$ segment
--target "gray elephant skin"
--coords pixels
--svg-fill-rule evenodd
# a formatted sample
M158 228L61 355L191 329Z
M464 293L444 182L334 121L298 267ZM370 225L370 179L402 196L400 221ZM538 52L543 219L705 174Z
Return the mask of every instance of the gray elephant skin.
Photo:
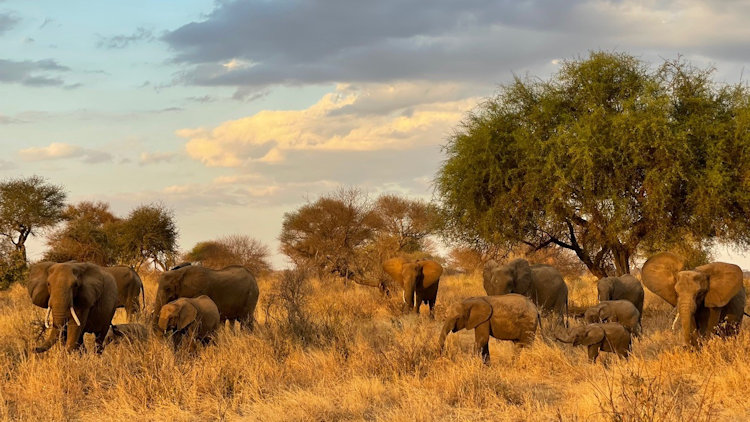
M199 341L205 344L211 341L220 324L220 318L219 311L215 303L207 295L202 295L195 298L181 298L170 302L161 307L158 322L158 327L165 335L170 334L175 346L180 345L182 341Z
M112 325L109 329L105 337L104 344L106 346L110 344L125 343L130 344L130 345L148 340L150 331L148 327L145 325L137 323L124 324Z
M716 262L703 265L691 270L685 268L685 260L676 254L663 252L649 258L643 266L642 275L644 286L676 308L681 319L683 340L686 345L698 346L698 339L716 333L724 336L737 334L741 325L746 301L742 270L735 264Z
M518 294L508 294L500 296L488 296L468 298L450 308L447 318L442 328L439 340L439 348L443 349L447 334L465 329L469 330L473 329L475 333L475 350L481 354L482 359L485 363L489 363L489 336L502 340L509 340L522 347L532 344L536 332L537 326L541 325L539 313L536 306L526 297Z
M96 350L99 354L103 349L103 343L115 312L117 301L117 287L113 277L96 264L82 263L61 263L49 266L46 270L46 282L44 286L48 286L48 317L52 314L52 327L45 342L34 350L39 353L46 351L56 343L61 329L67 324L67 332L66 349L71 350L80 349L84 333L91 333L95 335ZM36 286L33 291L39 293L43 288Z
M403 288L404 311L418 313L422 303L426 303L429 307L430 317L434 316L434 309L439 287L439 283L443 270L442 266L435 261L424 259L409 261L403 258L399 257L386 260L383 264L383 268L386 273Z
M582 345L588 347L588 357L591 362L595 362L598 356L600 351L614 353L621 357L628 358L631 346L631 332L618 323L595 323L576 327L571 329L566 333L557 332L556 336L557 340L566 343L570 343L574 346Z
M215 304L219 311L221 321L238 321L242 325L252 330L254 319L254 314L259 295L259 290L255 277L245 268L241 266L232 266L219 270L215 270L200 266L191 265L175 270L166 271L160 276L154 306L153 326L156 327L160 309L166 304L179 298L195 298L202 295L208 296Z
M605 300L587 309L584 314L584 320L588 323L611 322L618 322L635 335L639 335L640 331L640 313L630 301L626 300Z
M567 326L568 296L568 289L559 271L552 266L541 264L530 265L526 259L517 258L504 265L500 265L494 260L488 261L485 265L483 273L483 282L484 288L488 295L502 295L512 293L520 294L530 298L542 312L555 312L558 316L560 321Z
M629 273L618 277L605 277L600 279L597 283L598 297L599 301L620 300L625 300L629 301L635 306L641 318L643 313L644 294L644 290L640 281Z

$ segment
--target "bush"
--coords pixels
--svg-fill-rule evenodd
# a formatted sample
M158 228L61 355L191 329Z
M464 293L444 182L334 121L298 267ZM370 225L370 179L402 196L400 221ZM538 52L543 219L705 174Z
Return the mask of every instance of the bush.
M24 281L27 275L27 266L22 256L21 252L17 251L12 245L5 243L0 248L0 290L4 290L8 288L15 282L20 282Z

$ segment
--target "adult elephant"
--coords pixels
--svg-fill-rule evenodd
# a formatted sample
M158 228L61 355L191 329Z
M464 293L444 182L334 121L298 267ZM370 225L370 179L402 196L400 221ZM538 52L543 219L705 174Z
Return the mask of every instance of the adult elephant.
M639 312L639 324L643 314L644 292L643 287L640 281L629 273L618 277L604 277L597 281L598 298L600 302L615 300L626 300L632 303Z
M484 288L488 295L502 295L512 293L520 294L529 297L541 311L554 312L558 314L560 322L567 326L566 318L568 307L568 290L560 272L552 266L541 264L530 265L526 259L517 258L504 265L500 265L492 259L486 263L483 272L483 282Z
M81 347L84 333L94 333L96 338L96 350L99 354L103 349L103 343L114 315L117 301L117 287L113 277L97 265L88 263L69 262L50 265L47 269L47 279L45 284L48 288L48 309L45 323L52 314L52 327L45 342L34 350L38 353L45 352L56 343L61 329L67 325L67 350L74 350Z
M408 312L415 311L417 314L422 303L428 304L430 317L434 316L434 308L438 291L440 278L444 269L436 261L424 259L413 261L409 261L400 257L387 260L383 263L384 271L403 288L404 311Z
M139 295L142 299L142 302L145 306L145 296L141 279L135 271L129 267L125 266L114 266L110 267L100 267L106 272L113 276L118 289L118 297L117 308L124 308L127 314L128 320L132 320L134 314L140 310L141 304L139 301ZM33 304L44 309L48 307L49 295L47 288L47 283L50 268L57 263L50 261L42 261L34 264L30 267L29 276L27 280L27 288ZM76 263L76 261L70 261L67 263Z
M247 269L241 266L230 266L220 270L215 270L200 266L189 265L175 270L166 271L160 276L154 305L153 326L157 328L159 314L163 305L179 298L195 298L202 295L206 295L214 301L220 313L221 323L227 320L236 321L252 330L254 319L254 313L259 295L259 289L255 278Z
M642 269L643 284L654 293L678 309L678 315L682 321L682 335L686 345L697 345L698 338L712 334L720 323L724 325L722 335L733 335L738 332L741 324L746 300L742 270L737 265L720 262L709 263L690 270L685 270L685 260L676 254L663 252L648 258Z

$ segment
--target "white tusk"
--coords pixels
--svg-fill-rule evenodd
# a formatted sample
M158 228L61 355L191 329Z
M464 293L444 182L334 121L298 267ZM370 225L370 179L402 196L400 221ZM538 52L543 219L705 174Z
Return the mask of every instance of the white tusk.
M79 320L79 319L76 314L73 307L71 305L70 309L70 313L71 311L72 316L76 323L80 328L81 324Z
M50 328L49 321L49 317L51 313L51 309L52 308L48 307L46 313L44 321L45 328Z
M679 312L678 312L673 322L672 326L672 330L674 330L679 317Z
M403 303L407 303L405 297L405 292L402 292Z

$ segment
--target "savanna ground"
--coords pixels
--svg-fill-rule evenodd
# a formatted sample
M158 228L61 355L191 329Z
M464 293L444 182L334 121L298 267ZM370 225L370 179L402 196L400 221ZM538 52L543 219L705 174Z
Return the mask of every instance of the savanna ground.
M30 353L42 326L44 310L32 307L24 286L17 285L0 295L0 417L7 420L313 420L317 421L358 420L420 421L427 420L644 420L747 420L750 416L750 335L747 321L739 338L709 341L697 353L682 349L677 331L671 331L672 308L647 292L643 338L635 341L632 359L620 361L606 353L599 364L588 364L584 348L551 342L550 319L545 320L544 337L538 337L533 347L517 352L512 344L491 340L491 366L484 366L472 352L473 334L467 331L449 336L445 353L441 357L436 346L441 321L448 305L462 298L483 293L480 275L445 276L440 285L436 322L423 315L399 316L397 300L384 301L377 290L354 285L309 283L301 286L292 278L269 277L260 280L261 296L256 313L258 323L253 334L223 326L216 343L192 355L186 350L174 351L158 338L141 345L110 345L102 355L63 352L59 346L40 356ZM589 280L574 280L569 284L571 305L575 307L595 303L595 289ZM154 277L145 277L149 304L155 292ZM124 322L125 314L119 309L114 322ZM86 338L89 348L94 338Z

